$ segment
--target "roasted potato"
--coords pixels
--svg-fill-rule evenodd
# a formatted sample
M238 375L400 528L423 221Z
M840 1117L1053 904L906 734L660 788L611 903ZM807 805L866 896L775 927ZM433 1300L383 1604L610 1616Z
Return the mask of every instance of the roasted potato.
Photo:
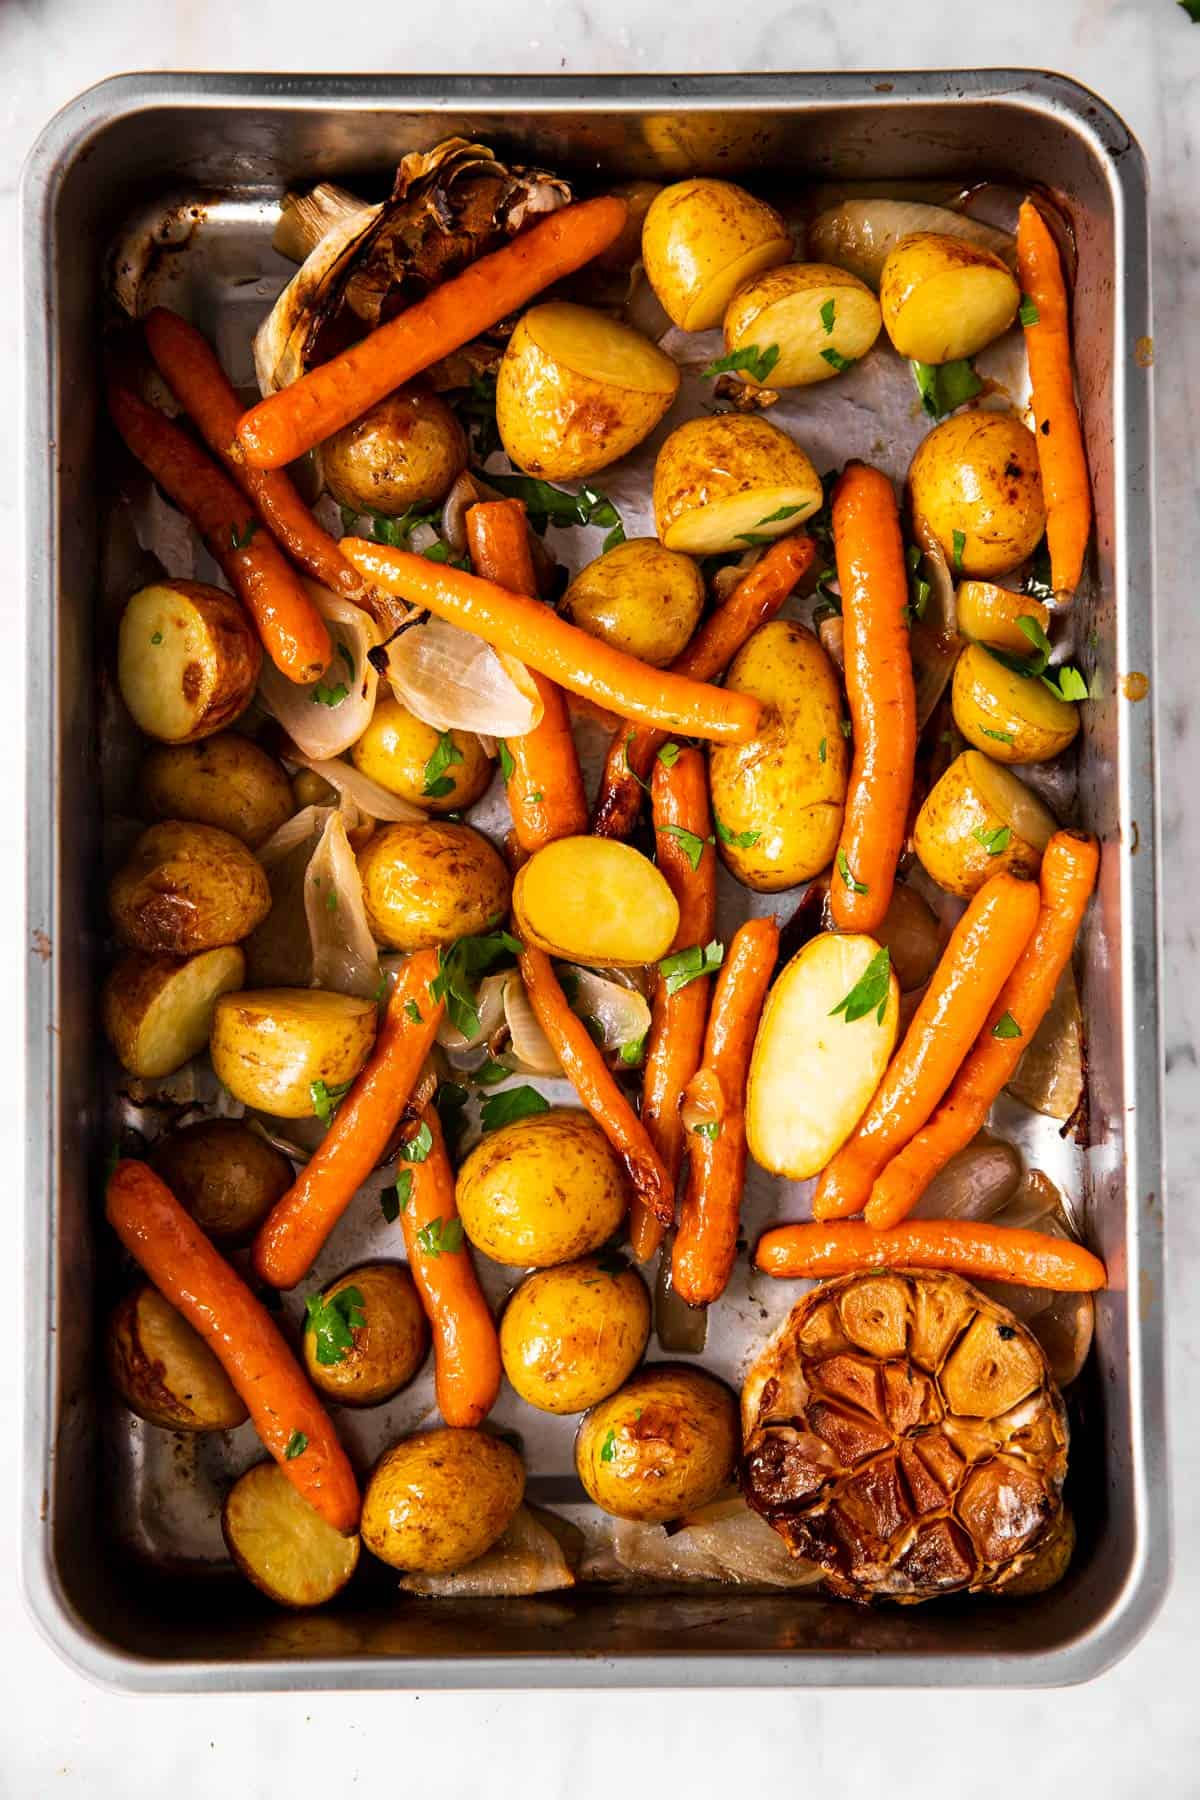
M981 644L970 644L964 649L955 667L952 688L952 708L955 725L969 743L998 762L1027 764L1048 761L1069 747L1080 727L1079 706L1060 697L1038 678L1024 677L1004 665Z
M586 566L568 587L561 609L580 629L653 666L663 667L673 661L685 647L698 625L706 594L700 568L687 557L663 548L655 538L627 539Z
M708 1503L731 1478L740 1443L737 1406L725 1385L701 1370L658 1363L640 1371L616 1393L593 1408L582 1421L576 1440L575 1459L578 1476L590 1498L612 1516L643 1522L665 1522Z
M646 213L642 236L642 256L647 276L658 299L674 323L686 331L701 331L719 325L733 292L763 270L788 261L793 239L777 210L734 183L707 178L692 178L664 188L654 199Z
M242 941L270 911L271 897L266 874L251 852L233 834L212 826L171 820L150 827L138 839L129 858L109 884L109 911L116 931L123 943L150 954L186 955Z
M1015 654L1029 655L1032 647L1031 641L1017 622L1023 617L1032 620L1043 633L1049 630L1050 608L1031 596L985 581L968 580L960 583L955 596L958 629L963 636Z
M650 1301L641 1275L621 1258L611 1255L585 1258L531 1275L514 1293L503 1314L499 1334L502 1363L511 1385L522 1399L540 1410L556 1414L579 1413L617 1389L634 1370L644 1351L650 1328Z
M922 987L932 974L944 947L946 933L930 905L914 888L897 881L885 918L873 934L881 946L888 948L891 966L897 977L902 992L910 992Z
M294 774L290 782L296 811L309 806L337 805L337 790L314 770L301 767Z
M459 730L441 732L419 719L394 696L381 694L366 730L349 751L353 765L383 788L436 814L465 809L479 799L491 781L493 766L475 733ZM431 758L439 757L431 771Z
M672 404L679 388L679 370L668 356L633 327L606 314L564 301L552 301L534 307L523 314L508 342L497 376L496 419L504 449L513 463L531 475L552 480L580 478L595 473L631 451L648 436Z
M274 1204L293 1183L293 1167L286 1156L240 1120L221 1118L198 1121L156 1141L149 1156L151 1165L204 1232L218 1245L232 1247L248 1243Z
M361 1520L362 1541L374 1555L395 1568L422 1571L444 1571L464 1567L486 1552L507 1528L523 1498L526 1474L520 1456L508 1443L479 1429L440 1428L401 1439L379 1459L367 1485Z
M261 645L250 618L237 600L219 589L188 580L151 584L133 595L124 608L118 635L118 686L127 707L142 732L165 743L183 743L210 736L230 724L247 706L256 688L262 659Z
M242 986L246 963L241 949L230 946L203 952L186 959L129 952L118 961L105 983L102 1000L103 1028L122 1066L131 1074L145 1080L169 1076L203 1050L208 1044L217 997Z
M1032 553L1045 530L1045 510L1035 441L1031 432L1011 413L976 410L951 416L935 427L921 443L910 466L909 479L913 512L923 516L937 538L955 576L992 578L1008 573Z
M820 508L823 496L820 479L806 453L787 434L760 416L730 413L691 419L673 430L659 449L653 480L653 503L657 535L666 548L699 556L745 550L751 543L789 533Z
M655 962L667 953L678 925L679 908L665 877L644 855L617 840L579 836L560 839L536 851L518 870L512 897L514 916L521 936L553 956L595 967L634 967Z
M940 364L972 356L1012 326L1020 301L1020 288L1006 265L990 251L960 237L919 231L901 239L889 253L882 271L880 295L883 323L893 345L901 356L929 364Z
M113 1384L124 1403L145 1421L169 1430L198 1433L233 1429L245 1421L249 1412L211 1349L194 1329L150 1284L144 1283L125 1295L109 1318L105 1337L106 1359Z
M835 669L811 630L793 621L774 620L758 629L734 658L727 676L729 686L765 702L759 736L741 745L710 748L710 781L720 857L740 882L761 892L794 887L830 865L841 829L848 776L848 747L840 726L842 703Z
M345 1537L310 1505L273 1461L252 1466L234 1485L225 1499L221 1517L222 1531L231 1556L243 1574L271 1600L296 1609L317 1606L334 1597L351 1578L359 1560L360 1541L356 1533Z
M388 1399L411 1381L425 1360L430 1344L429 1327L408 1267L398 1263L379 1262L354 1267L324 1289L320 1297L323 1313L308 1318L303 1343L305 1364L313 1384L332 1400L346 1405L371 1406ZM350 1329L353 1346L345 1349L318 1327L330 1310L336 1311ZM341 1309L331 1306L341 1296Z
M489 1134L470 1152L458 1173L456 1191L458 1209L467 1237L483 1254L503 1264L543 1268L563 1263L597 1249L614 1234L629 1204L630 1195L624 1172L600 1128L579 1108L556 1108L520 1119Z
M292 788L281 766L261 748L240 734L225 732L195 743L165 745L151 749L141 767L139 787L144 814L154 820L178 820L221 827L255 850L295 811Z
M324 990L279 988L223 993L213 1015L210 1054L216 1075L242 1104L278 1118L307 1118L318 1113L319 1082L334 1100L358 1074L374 1042L378 1010L374 1001Z
M969 899L991 875L1001 869L1032 877L1037 876L1043 852L1058 823L1040 799L1012 772L974 749L959 755L928 794L914 823L913 842L918 858L932 879L949 892Z
M743 381L777 390L827 381L867 354L878 336L881 323L880 303L868 287L847 271L824 263L791 263L768 270L737 290L724 316L724 341L727 354L755 347L761 356L773 346L779 354L758 382L748 371L738 371Z
M509 911L510 879L504 860L485 837L464 824L431 821L388 825L375 832L358 857L368 924L377 942L403 952L452 943L461 937L484 932Z
M398 389L322 443L320 453L325 485L336 501L356 513L378 513L392 518L414 504L441 501L467 464L467 442L462 428L448 404L436 394L420 387Z

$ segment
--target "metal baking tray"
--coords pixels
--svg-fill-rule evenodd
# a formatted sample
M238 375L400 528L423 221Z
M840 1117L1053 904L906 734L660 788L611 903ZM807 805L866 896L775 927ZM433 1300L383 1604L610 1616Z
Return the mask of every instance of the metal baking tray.
M563 79L126 76L87 92L51 121L29 159L23 182L29 654L29 912L24 1583L31 1610L53 1644L86 1675L126 1689L192 1691L349 1687L1049 1685L1089 1679L1130 1649L1161 1603L1169 1567L1163 1391L1163 1262L1154 701L1136 699L1153 667L1149 273L1144 159L1121 119L1083 87L1041 71ZM522 1601L427 1603L367 1583L326 1613L285 1616L227 1573L215 1518L222 1480L257 1457L249 1426L220 1449L143 1428L113 1407L97 1365L96 1299L113 1252L98 1224L106 1132L94 998L101 961L97 631L122 565L105 524L96 355L107 249L131 220L155 219L155 278L211 330L239 376L251 332L285 271L268 247L275 206L285 184L322 175L353 183L454 132L589 180L704 171L774 181L979 177L1050 186L1070 218L1078 253L1075 296L1078 367L1097 513L1096 577L1077 603L1077 642L1088 644L1094 699L1079 765L1078 810L1104 844L1100 890L1082 950L1090 1148L1078 1153L1042 1123L1038 1162L1070 1183L1112 1280L1098 1307L1095 1353L1072 1395L1079 1421L1071 1478L1081 1544L1067 1580L1034 1602L974 1601L862 1610L809 1593L583 1588ZM797 1291L741 1271L705 1360L733 1382ZM501 1401L496 1420L526 1434L533 1497L571 1511L570 1420L537 1435ZM347 1416L349 1446L362 1463L431 1409L427 1376L377 1415ZM747 1199L749 1233L779 1211L779 1186ZM328 1266L384 1248L368 1225Z

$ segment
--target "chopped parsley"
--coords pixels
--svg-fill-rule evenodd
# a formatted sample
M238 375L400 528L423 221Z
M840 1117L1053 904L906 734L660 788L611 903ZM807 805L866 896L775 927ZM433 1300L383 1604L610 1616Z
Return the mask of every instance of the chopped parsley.
M439 732L437 746L425 764L424 775L423 797L441 799L454 792L455 778L446 773L449 768L464 761L463 753L454 741L451 730Z
M433 1144L432 1132L428 1124L422 1120L412 1137L401 1143L398 1153L402 1161L413 1163L422 1163L427 1160L432 1150Z
M469 1095L466 1087L457 1082L443 1081L437 1087L434 1098L434 1104L451 1159L456 1159L467 1124L465 1110Z
M439 972L429 987L433 1001L444 999L451 1023L467 1038L473 1038L479 1030L479 1015L476 1005L479 983L485 975L511 963L522 950L522 945L505 930L496 930L486 934L464 937L448 948L439 950Z
M985 727L981 727L984 736L1012 747L1014 741L1013 734Z
M629 1041L620 1047L619 1054L619 1060L623 1066L636 1067L642 1062L644 1054L646 1041L646 1033L640 1037Z
M911 365L923 409L932 418L941 419L981 392L983 385L970 359L961 359L934 366L914 360Z
M541 534L550 524L557 527L594 526L608 528L603 544L605 552L624 541L625 536L622 520L616 508L606 495L585 483L576 495L533 477L489 474L482 479L506 495L524 501L530 525Z
M764 384L779 359L780 349L776 343L761 349L755 344L731 352L716 360L701 371L701 378L711 378L727 373L747 373L756 384Z
M961 575L963 571L963 557L966 545L965 533L958 529L954 529L952 536L953 551L952 556L952 565L956 573Z
M818 759L821 764L827 763L827 739L823 736L818 745Z
M336 913L338 909L339 903L338 895L336 887L331 883L326 893L325 902L326 910L331 913Z
M352 1083L348 1081L342 1084L327 1085L323 1080L316 1080L310 1084L310 1096L314 1113L326 1127L330 1125L338 1103L348 1092Z
M413 1180L412 1170L405 1169L399 1172L394 1183L383 1189L379 1200L385 1221L392 1224L407 1208L411 1199Z
M698 869L706 844L712 844L714 840L710 837L706 839L680 826L672 825L664 825L655 827L660 835L667 835L676 839L687 857L693 871Z
M853 728L851 720L844 718L839 721L839 727L844 738L851 739Z
M1005 667L1025 679L1039 679L1051 692L1064 701L1076 701L1089 699L1087 683L1078 669L1068 663L1050 668L1051 645L1039 621L1031 615L1020 615L1016 624L1032 645L1033 655L1024 658L1011 655L988 645L988 653Z
M869 886L858 881L852 874L844 849L839 847L836 860L837 869L846 887L854 894L864 895L869 892Z
M1023 1036L1020 1026L1010 1012L1006 1010L993 1027L991 1035L996 1038L1003 1039L1013 1039Z
M722 1125L720 1120L713 1120L709 1121L702 1121L691 1128L692 1134L710 1141L720 1136Z
M1007 826L999 826L991 830L981 826L974 829L972 835L991 856L1001 855L1009 845L1012 835L1011 828Z
M1018 315L1021 326L1026 327L1038 324L1040 320L1039 310L1035 301L1028 295L1022 293Z
M824 331L828 335L832 333L836 315L836 301L831 297L823 303L819 310L819 314Z
M407 1018L414 1023L419 1024L423 1022L423 1016L415 999L409 998L404 1005L404 1011Z
M511 780L515 770L514 760L505 740L498 739L498 754L502 776L505 782Z
M284 1452L285 1459L291 1461L302 1455L308 1445L307 1435L295 1428L290 1436Z
M830 1016L842 1014L846 1023L854 1023L876 1009L877 1024L883 1022L890 992L890 951L884 946L874 954L857 983L831 1011Z
M480 1115L483 1132L487 1133L549 1110L549 1104L542 1094L528 1084L491 1095L483 1101Z
M439 1218L430 1221L418 1230L416 1236L419 1247L427 1255L435 1259L444 1254L454 1254L462 1249L464 1241L464 1230L462 1222L458 1217Z
M734 833L718 819L715 823L716 834L722 844L743 849L752 847L761 836L761 831L757 829Z
M615 1428L609 1427L601 1446L599 1454L599 1461L606 1463L614 1461L614 1449L616 1434Z
M681 746L673 742L668 742L657 752L657 760L665 767L669 769L675 765L681 752Z
M820 352L821 358L836 372L843 372L853 366L856 359L850 359L845 357L833 347L825 347Z
M660 961L658 967L665 983L665 993L670 996L700 977L714 972L721 967L724 957L724 947L721 941L714 939L704 946L696 945L678 951Z
M348 697L349 689L345 683L329 685L319 682L314 685L312 692L312 703L332 708L338 706Z
M164 636L163 631L159 630L152 634L150 641L153 646L161 645L164 640Z
M305 1332L312 1332L315 1340L315 1353L318 1364L328 1366L340 1364L354 1347L354 1330L363 1327L366 1322L363 1294L357 1286L351 1285L336 1292L327 1299L320 1293L308 1295L305 1302L306 1311Z
M803 510L800 505L784 505L758 521L758 526L784 521L794 516Z
M494 1086L510 1078L514 1072L500 1063L490 1058L479 1068L473 1072L472 1079L479 1086Z
M259 522L256 518L251 518L240 535L236 523L230 527L230 547L235 550L243 550L250 544L258 529Z

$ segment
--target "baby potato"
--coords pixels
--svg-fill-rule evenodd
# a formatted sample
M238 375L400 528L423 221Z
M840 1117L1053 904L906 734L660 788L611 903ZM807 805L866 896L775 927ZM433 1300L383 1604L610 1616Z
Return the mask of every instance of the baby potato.
M543 1268L563 1263L597 1249L611 1237L626 1212L630 1196L624 1172L599 1126L580 1108L556 1108L520 1119L489 1134L470 1152L457 1175L456 1202L467 1237L482 1253L503 1264Z
M497 376L496 419L503 446L511 461L528 474L552 480L580 478L595 473L631 451L648 436L672 404L679 388L679 370L668 356L633 327L600 312L565 301L552 301L533 307L522 316L508 342Z
M147 817L159 820L179 820L221 827L255 850L290 817L294 809L292 787L279 763L253 742L238 733L225 732L194 743L164 745L149 750L140 773L140 798Z
M522 1501L526 1475L520 1456L506 1441L474 1428L440 1428L401 1439L377 1462L365 1492L360 1529L363 1542L374 1555L394 1568L431 1572L460 1569L484 1554L505 1531Z
M841 695L834 667L812 632L794 621L773 620L757 630L734 658L727 676L729 686L765 702L760 734L743 745L711 747L709 766L714 814L722 828L717 834L719 855L744 886L768 893L793 887L827 867L834 856L841 828L848 775L848 747L840 727Z
M354 766L385 789L436 814L464 809L478 800L491 782L493 764L474 733L462 730L439 731L418 718L392 695L381 695L366 730L349 751ZM445 745L457 754L440 773L430 774L430 759Z
M145 1282L124 1296L110 1317L105 1336L106 1361L113 1384L124 1403L141 1418L164 1429L197 1433L233 1429L245 1421L249 1413L211 1348L154 1287Z
M1017 622L1023 617L1034 620L1042 632L1048 631L1050 619L1049 607L1030 596L986 581L968 580L959 584L955 596L958 629L962 636L1014 654L1029 656L1033 645Z
M914 514L922 515L939 541L953 574L990 579L1008 573L1033 552L1045 529L1045 510L1034 436L1013 414L976 410L951 416L935 427L919 445L908 475Z
M585 1415L576 1438L575 1459L578 1476L591 1500L615 1517L644 1522L663 1523L708 1503L731 1478L740 1443L736 1402L726 1386L700 1369L663 1364L647 1367Z
M576 625L605 642L654 666L665 667L679 655L695 632L705 602L704 580L695 561L661 546L656 538L637 538L623 542L590 563L574 578L563 599L562 610Z
M1043 803L1014 773L974 749L957 756L926 797L914 825L913 842L918 858L932 879L948 892L969 899L991 875L1002 869L1022 876L1037 877L1043 852L1058 824Z
M969 743L999 763L1036 763L1050 760L1070 745L1079 730L1080 718L1078 706L1059 697L1039 679L1022 676L1002 664L982 644L968 644L957 661L952 683L952 708L955 725Z
M304 1360L312 1383L331 1399L345 1405L372 1406L390 1398L411 1381L425 1360L430 1344L429 1327L408 1267L401 1263L377 1262L352 1268L323 1290L320 1299L327 1308L339 1295L344 1297L344 1316L353 1336L353 1347L347 1350L329 1344L308 1319L303 1340ZM361 1325L350 1322L361 1315Z
M216 1076L245 1105L279 1118L305 1118L317 1115L312 1088L320 1081L331 1095L351 1083L366 1060L375 1039L377 1008L373 1000L317 989L276 988L225 993L218 1000L213 1017L210 1053Z
M452 943L458 938L483 932L509 911L510 879L504 860L485 837L462 823L431 822L390 824L375 832L357 857L368 923L376 942L404 952Z
M873 933L880 945L888 949L891 966L897 977L902 992L907 993L923 986L930 977L942 953L945 934L936 914L923 897L912 887L896 882L885 918Z
M441 501L467 464L467 445L464 431L448 405L438 395L422 387L399 388L321 444L320 454L325 484L336 501L357 513L376 512L392 518L414 504Z
M273 1461L252 1466L234 1485L223 1504L221 1521L224 1540L239 1570L273 1602L295 1608L317 1607L335 1596L348 1583L359 1561L360 1540L356 1533L345 1537L310 1505Z
M266 917L272 901L265 871L244 844L230 833L209 825L170 820L150 827L138 838L130 857L109 884L109 911L116 931L123 943L151 954L185 955L241 941Z
M293 1184L293 1170L288 1158L240 1120L221 1118L198 1121L156 1141L149 1156L151 1165L204 1232L218 1245L232 1247L247 1244L280 1196Z
M623 1258L607 1256L584 1258L533 1274L516 1290L503 1314L499 1336L502 1365L511 1384L521 1398L540 1410L556 1414L579 1413L611 1393L631 1374L644 1352L650 1329L650 1301L643 1279Z
M679 907L668 883L657 867L638 851L618 840L580 836L559 839L534 852L517 872L512 898L514 917L521 937L551 955L593 967L635 967L655 962L667 953L679 922Z
M786 535L819 509L823 499L820 479L807 455L787 434L761 416L730 413L691 419L672 432L659 449L653 480L653 503L657 535L666 548L698 556L745 550L750 542Z
M337 790L327 781L313 770L301 766L290 780L295 809L299 811L308 806L337 805Z
M1020 290L1011 272L998 256L964 238L920 231L902 238L890 252L883 267L880 290L883 324L899 355L928 364L941 364L974 355L1011 326L1020 302Z
M245 957L240 949L229 945L184 959L128 952L115 966L105 983L102 1000L103 1028L122 1066L133 1075L148 1080L170 1075L200 1053L208 1044L216 1001L221 994L240 988L245 978Z
M830 379L871 350L881 326L880 304L869 288L848 271L824 263L790 263L762 273L735 292L724 317L724 340L727 354L755 346L761 353L775 345L780 356L759 384L746 371L739 371L742 381L775 389L808 385Z
M250 618L237 600L221 590L192 580L155 583L136 592L126 604L118 632L118 686L129 712L145 735L169 743L185 743L212 735L230 724L247 706L256 688L262 659L261 645Z
M709 178L693 178L667 186L654 199L646 214L642 237L642 257L650 285L672 321L687 332L703 331L719 324L734 291L762 271L788 261L793 242L783 219L774 208L733 183Z

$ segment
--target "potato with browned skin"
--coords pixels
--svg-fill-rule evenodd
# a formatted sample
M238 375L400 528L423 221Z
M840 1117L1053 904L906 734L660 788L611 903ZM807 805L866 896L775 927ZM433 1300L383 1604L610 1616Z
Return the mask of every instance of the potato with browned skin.
M175 1072L207 1046L218 996L240 987L245 977L245 957L238 946L224 946L186 958L129 951L112 969L102 994L102 1020L105 1033L124 1069L140 1079L162 1078Z
M923 518L939 542L954 577L964 576L993 579L1011 571L1032 554L1044 532L1046 516L1035 441L1031 432L1012 413L978 410L956 414L942 421L923 439L910 465L909 482L913 512Z
M139 796L146 815L155 820L176 820L211 825L231 833L254 850L266 841L296 810L291 785L279 762L251 740L235 732L224 732L193 743L154 746L147 754L139 776Z
M597 1250L613 1235L628 1207L631 1192L623 1170L600 1127L580 1108L556 1108L518 1120L486 1135L467 1157L457 1176L456 1205L468 1238L483 1253L499 1263L545 1268Z
M169 1430L197 1433L234 1429L247 1419L248 1411L213 1352L196 1331L148 1282L125 1294L110 1317L105 1336L106 1359L113 1384L125 1404L147 1422Z
M398 389L323 442L319 450L325 483L336 501L357 514L378 513L392 518L413 505L441 501L467 464L467 443L462 427L446 402L433 392L419 386Z
M242 941L267 916L272 901L265 871L244 844L231 833L209 825L171 820L149 827L109 885L109 910L115 929L124 943L147 953L183 956Z
M508 1526L524 1497L525 1471L519 1454L505 1441L475 1428L440 1428L401 1439L379 1458L364 1495L361 1523L362 1541L373 1554L393 1567L420 1571L443 1571L464 1567L488 1550Z
M642 234L642 254L647 276L662 306L675 324L690 333L718 326L735 291L759 272L789 260L793 241L783 218L773 207L732 182L700 177L674 183L657 194L647 211Z
M408 1268L401 1263L378 1262L350 1268L321 1292L317 1311L310 1307L304 1337L304 1357L309 1377L321 1393L343 1405L372 1406L392 1397L411 1381L424 1362L430 1346L429 1327ZM347 1348L320 1326L333 1310L345 1323L353 1343Z
M156 1141L147 1160L213 1242L234 1247L248 1242L271 1208L293 1182L293 1168L287 1157L241 1120L219 1118L196 1121Z
M513 1388L526 1403L553 1415L581 1412L617 1389L639 1363L650 1331L650 1302L643 1279L621 1256L611 1252L584 1258L533 1274L513 1293L502 1318L499 1337L504 1370Z
M375 1001L325 990L276 988L225 993L216 1003L209 1048L215 1073L233 1095L245 1105L279 1118L308 1118L336 1104L361 1069L374 1042L378 1015Z
M463 824L430 820L422 823L390 824L376 831L357 857L368 923L377 943L405 952L450 944L462 937L483 933L508 913L511 883L505 862L489 841L478 832Z
M617 1518L663 1523L708 1503L731 1479L740 1444L736 1401L724 1384L700 1369L659 1363L642 1370L613 1395L595 1406L582 1421L575 1444L576 1471L591 1500Z
M118 683L123 699L138 726L149 736L168 743L186 743L222 730L243 712L255 691L262 660L262 646L251 620L241 604L225 591L198 582L178 580L153 584L136 592L126 604L119 629L117 659Z

